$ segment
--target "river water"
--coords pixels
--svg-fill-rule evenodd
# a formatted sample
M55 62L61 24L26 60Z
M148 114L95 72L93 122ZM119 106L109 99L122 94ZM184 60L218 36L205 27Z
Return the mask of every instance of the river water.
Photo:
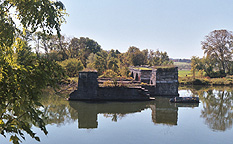
M26 141L22 140L23 144L32 144L36 143L43 144L88 144L92 143L99 144L157 144L205 144L209 143L214 144L233 144L233 131L232 127L233 117L233 89L230 87L200 87L194 88L180 87L179 92L180 96L199 96L200 100L200 104L174 104L170 103L168 98L158 98L154 101L144 102L113 102L91 103L71 101L71 102L66 101L61 97L50 95L43 98L44 112L48 118L45 120L47 124L46 126L49 133L45 136L38 128L33 127L33 130L38 134L42 142L38 142L26 135ZM11 142L1 136L0 141L1 144L7 144Z

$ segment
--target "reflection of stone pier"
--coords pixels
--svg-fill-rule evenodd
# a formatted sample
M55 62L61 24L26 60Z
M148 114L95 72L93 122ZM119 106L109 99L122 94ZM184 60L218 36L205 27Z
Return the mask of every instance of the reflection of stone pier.
M178 107L175 107L175 105L170 103L169 100L170 99L162 98L160 99L156 99L159 101L153 105L150 105L150 107L152 111L152 121L156 124L164 124L173 125L177 125L178 115Z
M91 103L72 101L69 103L72 108L77 111L78 115L78 128L84 128L88 129L97 128L98 126L97 114L104 114L108 117L112 117L112 121L117 121L117 118L120 117L122 118L128 114L133 113L140 112L145 109L150 108L152 111L152 121L156 124L158 124L177 125L178 115L178 107L174 104L169 103L169 99L163 98L159 99L159 97L156 101L138 102L118 102L96 103ZM195 107L192 104L191 107ZM183 106L182 104L179 106Z
M88 128L86 129L93 128L97 128L98 123L97 122L97 115L101 113L102 114L110 114L123 115L131 113L133 113L140 112L148 107L146 107L148 103L149 102L118 102L100 103L91 103L81 102L71 101L70 104L70 106L76 110L77 110L78 114L78 122L79 128Z

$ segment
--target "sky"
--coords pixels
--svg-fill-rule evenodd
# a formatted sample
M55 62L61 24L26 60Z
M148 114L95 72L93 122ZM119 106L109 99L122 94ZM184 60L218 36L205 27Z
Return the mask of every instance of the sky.
M69 15L66 19L66 23L62 25L62 34L68 37L88 37L98 42L104 50L118 49L121 52L126 52L130 46L135 46L141 49L149 49L162 51L166 51L170 58L190 58L193 56L197 56L202 57L204 54L201 48L201 41L205 41L205 36L214 30L225 29L233 32L233 0L61 0L65 6L66 10Z

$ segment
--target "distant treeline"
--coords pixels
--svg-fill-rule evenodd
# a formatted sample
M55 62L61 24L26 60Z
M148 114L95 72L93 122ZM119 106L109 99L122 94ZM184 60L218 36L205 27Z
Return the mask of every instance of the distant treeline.
M44 57L52 61L57 61L65 70L67 75L72 77L78 75L78 71L82 70L86 68L89 69L93 69L97 70L99 75L103 74L107 70L111 70L118 75L123 76L127 76L129 71L128 68L130 66L139 66L144 65L153 66L168 65L172 65L173 63L169 58L168 53L157 50L156 51L147 49L141 50L137 47L131 45L128 49L127 52L123 53L117 50L103 50L99 44L94 40L87 37L83 37L77 38L76 37L70 38L63 36L59 39L56 35L46 35L40 32L38 32L33 35L29 35L27 39L34 43L34 47L36 55Z
M182 62L191 63L191 59L176 59L170 58L171 61L176 62Z

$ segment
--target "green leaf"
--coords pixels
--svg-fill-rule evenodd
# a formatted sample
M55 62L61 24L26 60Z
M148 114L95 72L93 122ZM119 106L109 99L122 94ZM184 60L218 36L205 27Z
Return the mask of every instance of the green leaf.
M35 139L40 142L40 138L36 136Z

